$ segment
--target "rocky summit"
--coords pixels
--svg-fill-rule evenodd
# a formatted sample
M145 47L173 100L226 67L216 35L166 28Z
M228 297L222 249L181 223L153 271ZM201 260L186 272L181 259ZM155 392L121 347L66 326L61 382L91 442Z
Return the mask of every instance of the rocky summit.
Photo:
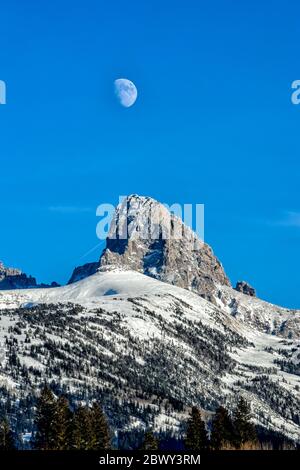
M93 263L75 269L70 281L78 280L96 272L99 267L103 269L113 267L119 267L136 271L170 284L190 290L209 300L213 300L213 294L216 284L230 286L230 282L221 264L209 246L198 238L197 234L184 224L180 218L169 212L167 208L162 204L149 197L144 197L136 195L131 195L126 198L116 209L106 242L106 247L101 255L99 264Z

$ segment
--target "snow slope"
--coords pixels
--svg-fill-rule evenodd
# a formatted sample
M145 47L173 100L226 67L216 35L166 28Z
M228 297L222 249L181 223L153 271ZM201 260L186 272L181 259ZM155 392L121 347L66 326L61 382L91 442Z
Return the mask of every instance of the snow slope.
M185 406L197 404L207 410L213 410L219 402L231 407L240 393L251 401L255 421L270 429L282 432L288 437L300 441L299 352L299 311L292 312L243 295L225 286L216 288L215 303L209 302L192 292L151 278L137 272L119 269L107 269L73 284L59 288L10 291L0 291L0 384L8 395L17 400L36 390L37 386L44 381L55 382L57 386L74 396L99 397L111 413L111 421L116 428L125 429L138 422L140 426L153 425L178 429L178 425L167 424L180 422Z

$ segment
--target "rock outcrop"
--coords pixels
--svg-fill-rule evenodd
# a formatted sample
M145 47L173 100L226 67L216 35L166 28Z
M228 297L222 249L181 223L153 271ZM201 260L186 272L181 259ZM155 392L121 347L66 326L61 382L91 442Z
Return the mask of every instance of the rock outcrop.
M193 291L210 300L217 284L230 286L230 282L220 262L214 255L212 250L207 244L203 243L193 231L183 223L181 219L170 213L166 207L150 197L141 197L133 194L127 198L117 207L111 225L105 249L100 259L100 269L104 269L110 266L134 270L168 283Z
M94 262L92 263L87 263L84 265L75 268L70 279L67 284L70 284L79 281L91 275L96 273L99 268L100 264L99 262Z
M19 269L6 267L4 265L1 261L0 264L0 290L26 289L31 288L43 288L58 287L59 283L53 282L50 285L46 284L37 284L36 278L27 275L20 270Z
M0 290L6 290L22 288L33 288L37 286L36 280L33 276L28 276L18 269L5 267L1 261L0 264Z
M256 293L255 289L251 286L245 281L238 281L236 285L235 290L244 294L252 297L256 297Z

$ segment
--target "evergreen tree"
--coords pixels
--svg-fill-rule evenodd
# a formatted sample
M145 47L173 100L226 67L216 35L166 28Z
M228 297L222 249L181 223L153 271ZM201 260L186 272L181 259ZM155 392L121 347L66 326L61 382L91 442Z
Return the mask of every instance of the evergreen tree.
M92 450L93 441L92 416L91 410L86 407L81 407L76 410L73 421L72 445L74 449L79 450Z
M193 407L191 413L190 420L189 418L187 429L185 443L186 447L190 450L197 451L203 450L208 448L208 438L206 429L205 424L202 419L200 410L196 407Z
M142 450L158 450L159 443L157 437L156 439L152 432L149 431L145 433L145 436L144 441L142 446Z
M34 444L36 449L45 450L52 450L56 448L56 436L54 430L55 417L56 411L56 404L54 396L50 389L46 386L42 391L38 400L36 416L36 420L35 422L37 430L35 437L35 442Z
M234 434L235 434L234 438L235 446L239 448L243 444L246 442L252 442L257 440L257 436L255 426L251 422L251 410L249 405L245 399L241 396L234 412L233 422L234 426Z
M222 448L225 443L232 443L234 438L233 433L233 424L231 419L226 408L220 406L216 411L212 422L212 426L210 443L213 449L218 450Z
M98 403L94 403L92 409L90 410L91 418L91 425L92 429L91 444L90 448L93 450L101 450L110 448L110 435L108 426L107 421L103 412Z
M64 397L60 397L57 401L55 405L55 417L53 427L54 425L55 445L55 450L67 450L71 448L72 432L72 413L69 407L68 400Z
M10 429L8 421L5 417L0 422L0 451L9 450L14 450L15 448L13 436L12 432Z

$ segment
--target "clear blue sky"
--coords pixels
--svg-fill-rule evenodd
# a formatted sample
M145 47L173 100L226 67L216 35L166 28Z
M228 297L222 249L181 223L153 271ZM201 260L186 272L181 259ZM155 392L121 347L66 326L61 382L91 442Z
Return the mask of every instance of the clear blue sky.
M299 307L300 224L299 175L300 165L299 144L300 106L291 105L291 82L300 78L299 55L300 8L298 1L206 1L196 0L148 1L54 0L50 2L11 0L1 4L0 55L0 79L7 82L7 104L0 107L1 216L0 257L7 265L19 267L44 282L55 280L65 283L75 266L99 258L100 250L82 257L91 248L97 244L95 208L102 202L116 203L119 195L134 193L151 196L163 202L205 203L205 238L222 262L231 280L244 279L253 284L262 298L291 307ZM118 104L113 93L113 80L124 76L134 81L139 91L138 100L132 108L125 109Z

